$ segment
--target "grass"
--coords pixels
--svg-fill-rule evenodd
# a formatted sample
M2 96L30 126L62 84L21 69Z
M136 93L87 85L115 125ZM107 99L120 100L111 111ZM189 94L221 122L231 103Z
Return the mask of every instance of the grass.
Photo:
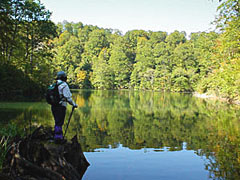
M9 143L11 138L17 135L18 134L20 134L20 130L17 127L17 125L9 123L7 126L0 127L0 173L3 167L3 163L6 155L9 150L10 150L11 146Z
M11 146L9 144L9 137L7 136L3 136L2 138L1 136L0 143L0 173L3 167L3 163L6 155L9 150L10 150Z

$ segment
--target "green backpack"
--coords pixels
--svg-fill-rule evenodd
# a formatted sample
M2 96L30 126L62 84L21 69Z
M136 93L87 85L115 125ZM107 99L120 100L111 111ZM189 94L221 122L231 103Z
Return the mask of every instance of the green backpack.
M62 84L64 82L60 82L59 84L56 83L58 82L51 84L48 88L46 94L46 100L48 103L48 104L56 106L57 105L59 105L60 100L61 100L58 89L58 86Z

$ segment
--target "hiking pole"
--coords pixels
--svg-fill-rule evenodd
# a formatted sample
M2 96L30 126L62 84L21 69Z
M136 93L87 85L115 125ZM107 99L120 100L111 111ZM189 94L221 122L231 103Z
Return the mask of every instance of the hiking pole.
M64 134L63 138L64 140L68 127L69 126L72 115L75 108L73 105L72 110L70 114L66 128Z

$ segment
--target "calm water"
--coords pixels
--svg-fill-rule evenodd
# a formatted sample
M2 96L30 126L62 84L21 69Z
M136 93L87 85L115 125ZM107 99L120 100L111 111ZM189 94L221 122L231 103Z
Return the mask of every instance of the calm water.
M86 157L91 165L86 172L83 179L88 180L145 180L147 179L152 180L167 179L178 180L231 179L240 179L240 114L239 107L235 106L231 106L217 101L207 101L184 94L165 94L158 92L105 91L91 91L83 90L74 92L74 98L80 107L75 111L67 133L67 138L70 139L77 134L83 149ZM1 129L9 123L14 123L21 129L35 125L54 126L54 122L51 113L49 105L44 102L32 103L0 103L0 123ZM69 105L67 113L66 120L72 108Z

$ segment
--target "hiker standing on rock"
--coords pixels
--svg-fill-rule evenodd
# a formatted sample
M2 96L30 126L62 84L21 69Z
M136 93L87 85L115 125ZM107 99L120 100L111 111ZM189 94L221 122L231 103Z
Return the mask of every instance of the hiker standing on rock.
M68 102L70 104L74 107L72 108L77 108L77 104L72 100L72 95L69 88L68 84L66 83L67 79L67 76L65 72L63 71L61 71L57 73L57 79L56 77L57 82L56 82L58 89L60 100L58 104L55 104L51 106L52 113L54 117L55 122L54 133L54 138L56 141L60 141L63 140L63 135L62 126L63 126L66 113L66 107Z

